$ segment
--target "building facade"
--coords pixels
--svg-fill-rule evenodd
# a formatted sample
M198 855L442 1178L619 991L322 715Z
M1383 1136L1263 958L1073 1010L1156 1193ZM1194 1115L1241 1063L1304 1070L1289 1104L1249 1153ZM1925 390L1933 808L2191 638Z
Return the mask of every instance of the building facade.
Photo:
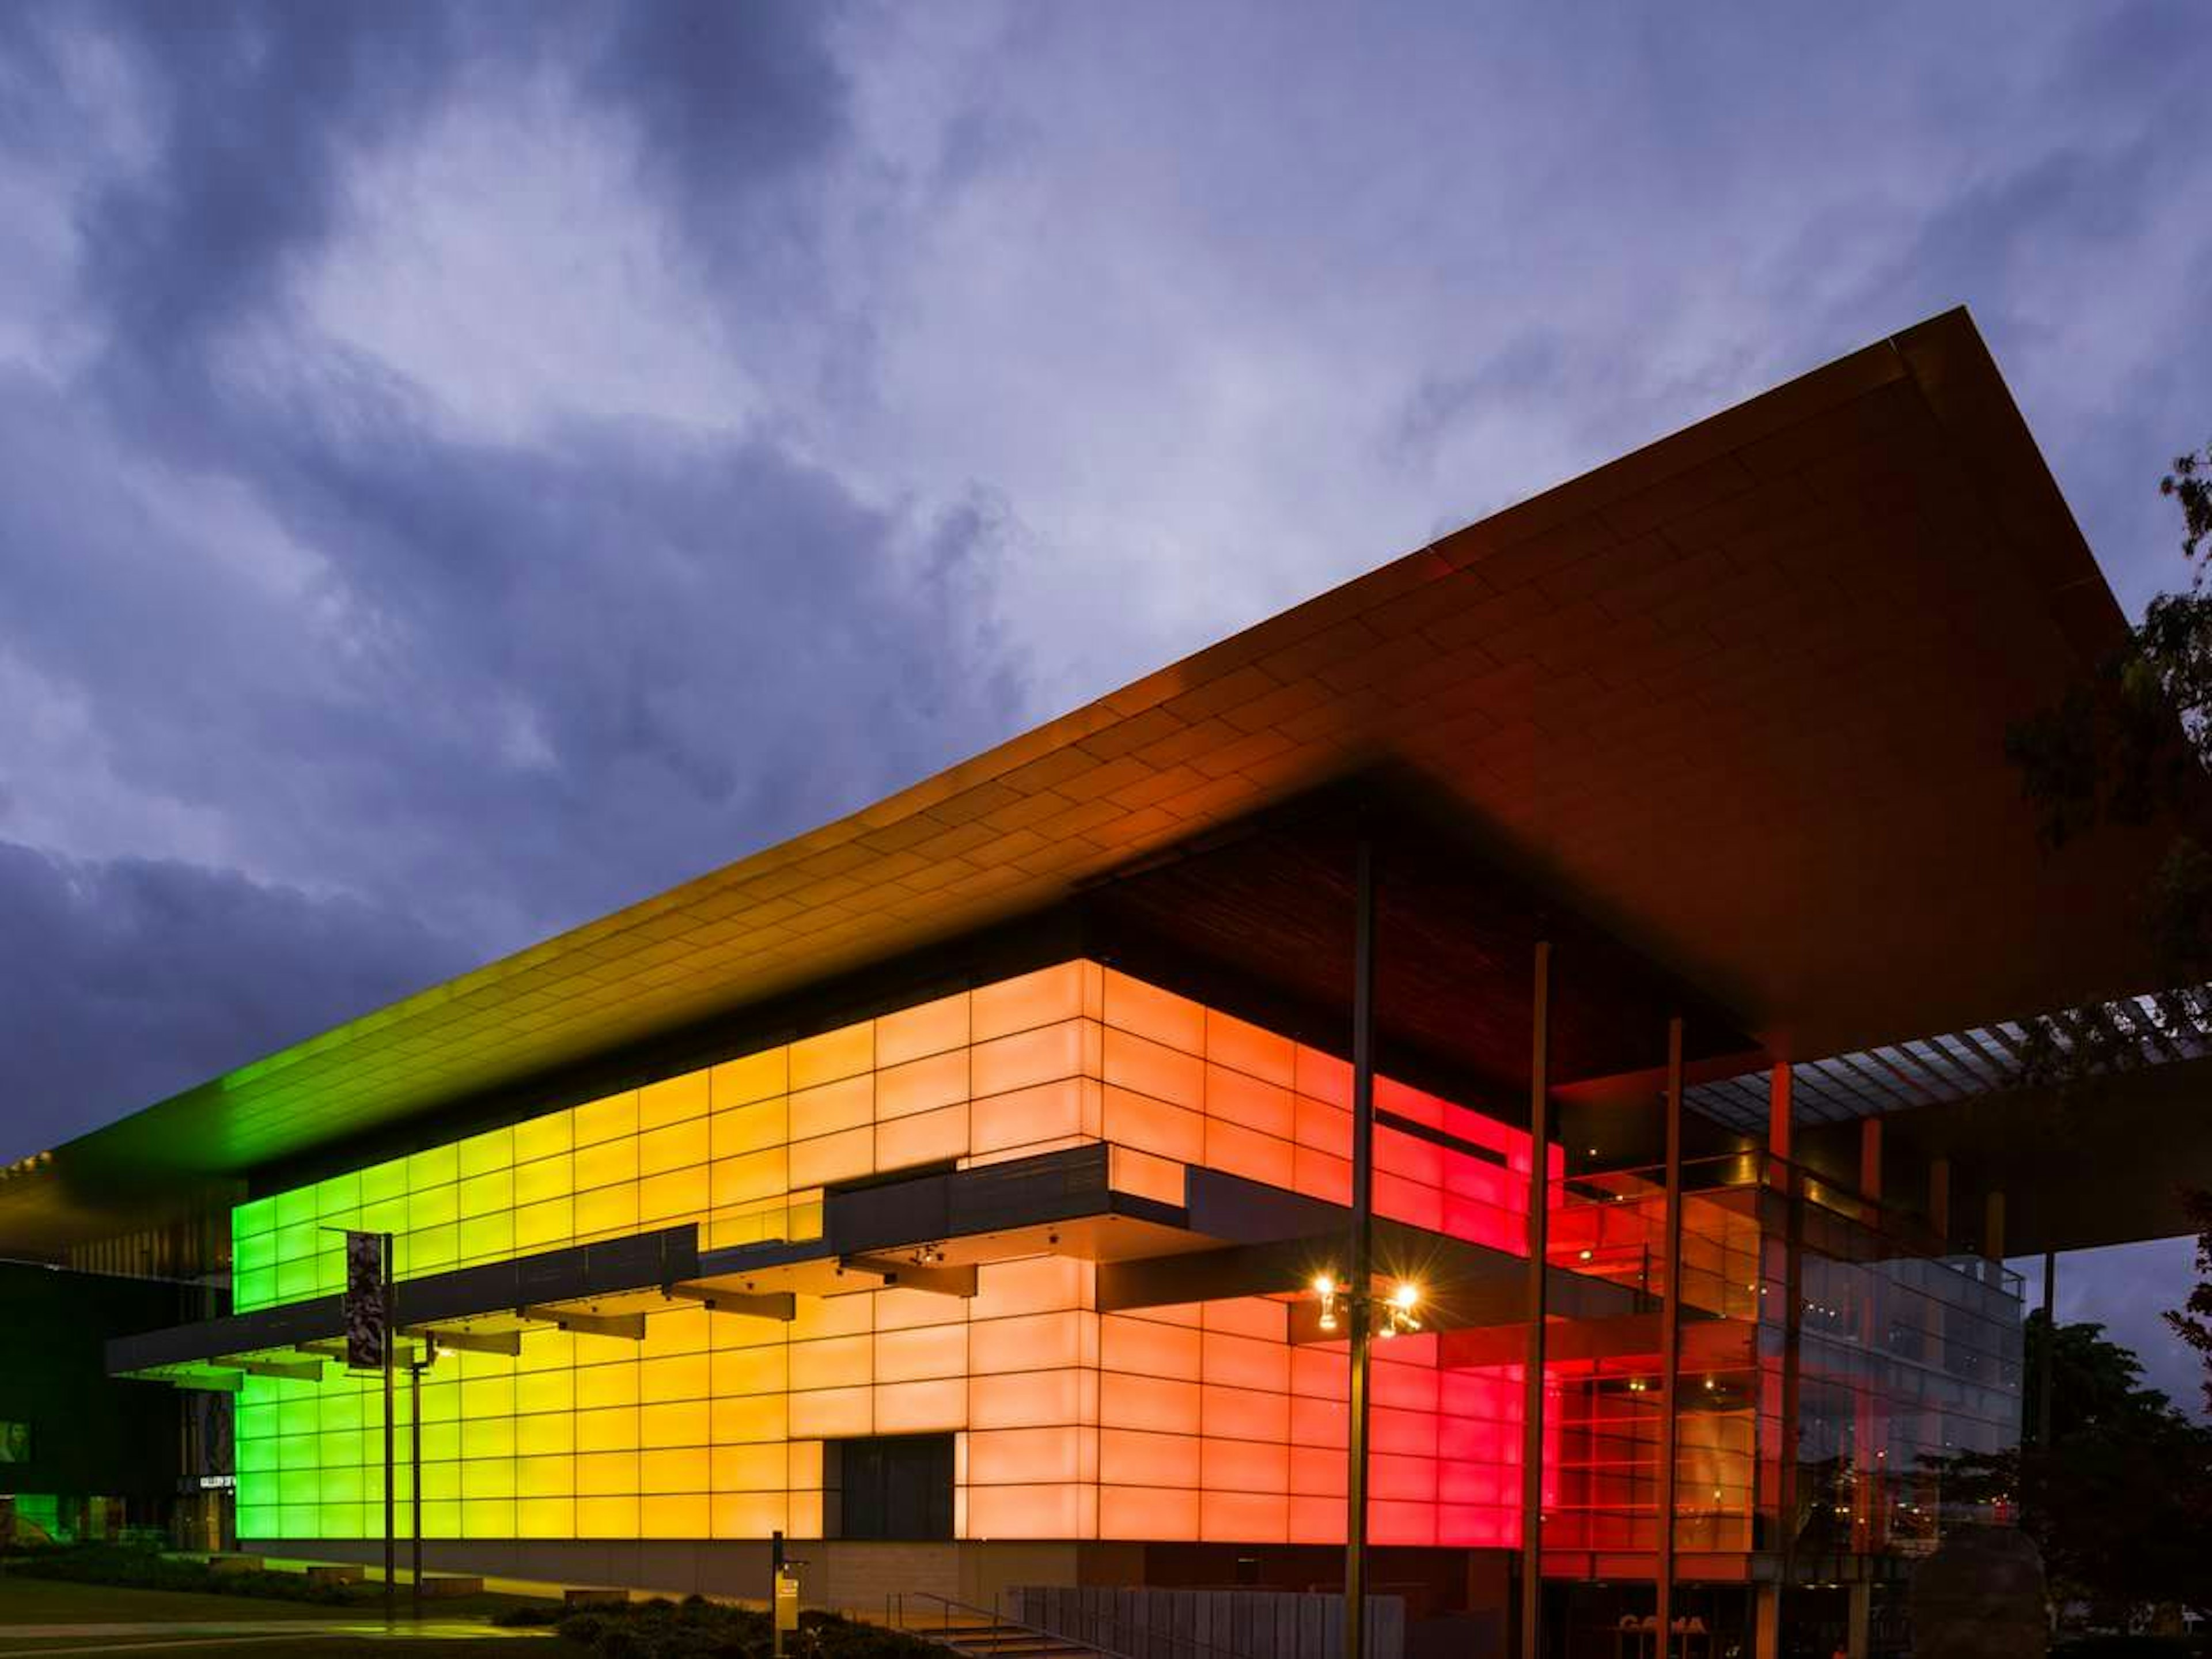
M1956 1525L2009 1519L1990 1462L2019 1443L2021 1303L2007 1256L2179 1232L2167 1171L2212 1158L2208 1119L2175 1111L2212 1078L2212 1000L2181 994L2197 1030L2136 1019L2156 970L2130 917L2160 843L2118 832L2051 858L2002 752L2008 726L2090 672L2126 626L1969 320L1935 319L1449 537L842 820L238 1070L0 1173L0 1249L100 1273L173 1278L228 1308L112 1334L106 1367L149 1398L228 1402L186 1478L233 1479L241 1544L368 1560L419 1524L435 1567L757 1595L773 1534L799 1541L810 1598L863 1607L902 1587L984 1601L1005 1586L1341 1585L1353 1422L1346 1328L1316 1282L1411 1304L1371 1356L1365 1516L1379 1583L1456 1652L1547 1630L1540 1651L1611 1653L1622 1625L1663 1610L1758 1652L1895 1647L1904 1578ZM2029 1021L2101 999L2143 1047L2087 1133L2022 1067ZM392 1379L346 1369L342 1288L348 1231L391 1237L398 1342ZM1357 1126L1372 1127L1372 1275L1352 1285Z
M1314 1278L1344 1272L1334 1240L1351 1192L1352 1068L1342 1059L1092 961L1079 958L252 1199L232 1211L235 1309L244 1315L326 1298L343 1285L345 1230L391 1234L404 1321L412 1281L570 1249L688 1229L698 1250L696 1278L562 1309L485 1306L420 1328L445 1352L407 1382L401 1424L420 1409L421 1530L511 1571L573 1540L814 1539L1340 1547L1346 1535L1347 1343L1320 1325ZM1685 1580L1742 1584L1801 1554L1832 1574L1933 1547L1943 1519L1967 1514L1944 1496L1945 1461L2014 1443L2020 1383L2017 1285L1989 1262L1905 1249L1875 1204L1752 1151L1684 1170L1674 1544ZM1527 1328L1519 1307L1480 1314L1481 1290L1521 1275L1533 1188L1526 1128L1383 1076L1376 1081L1374 1212L1395 1227L1389 1281L1419 1285L1425 1326L1377 1345L1371 1401L1369 1535L1376 1547L1502 1552L1520 1547ZM1662 1172L1583 1165L1555 1145L1547 1163L1548 1259L1589 1306L1547 1362L1542 1449L1547 1553L1561 1571L1601 1580L1650 1576L1667 1400L1659 1316L1667 1272ZM236 1396L237 1534L279 1553L383 1537L381 1379L301 1355L271 1348ZM1027 1225L1005 1210L880 1237L857 1255L824 1235L836 1200L899 1211L903 1189L963 1171L1030 1178L1057 1165L1097 1180L1086 1207ZM1193 1174L1302 1223L1234 1231L1193 1199ZM1285 1243L1247 1294L1203 1296L1229 1252ZM705 1587L742 1586L750 1555L707 1552L693 1569ZM415 1527L413 1447L398 1451L398 1531Z

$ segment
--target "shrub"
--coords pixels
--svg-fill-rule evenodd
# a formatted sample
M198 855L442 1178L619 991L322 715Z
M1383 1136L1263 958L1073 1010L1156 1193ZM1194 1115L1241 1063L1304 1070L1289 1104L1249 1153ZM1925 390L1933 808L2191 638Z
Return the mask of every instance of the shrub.
M561 1624L566 1616L564 1609L558 1605L547 1603L526 1603L495 1611L489 1617L489 1622L495 1626L511 1628L540 1627Z
M773 1644L769 1616L761 1612L716 1604L694 1595L679 1604L660 1599L573 1613L560 1621L562 1637L596 1652L603 1659L767 1659ZM787 1645L787 1652L804 1659L942 1659L940 1650L912 1637L823 1613L803 1613L798 1634Z
M363 1599L368 1592L362 1584L311 1584L303 1574L248 1571L217 1571L205 1563L167 1556L155 1546L95 1544L43 1551L15 1561L12 1570L23 1576L70 1582L163 1590L289 1600L331 1605L350 1605Z
M596 1648L605 1626L606 1620L599 1612L581 1612L569 1614L562 1619L557 1626L559 1636L580 1646Z

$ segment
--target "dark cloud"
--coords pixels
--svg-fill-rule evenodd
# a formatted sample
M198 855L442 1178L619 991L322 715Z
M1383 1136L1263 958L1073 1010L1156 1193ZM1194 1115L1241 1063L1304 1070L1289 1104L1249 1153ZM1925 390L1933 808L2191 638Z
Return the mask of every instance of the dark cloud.
M844 80L825 43L837 7L787 0L730 5L700 0L611 8L536 0L493 0L463 9L429 0L302 7L272 0L214 0L185 6L146 0L100 9L22 8L0 51L19 44L27 67L92 23L125 57L154 141L149 165L124 172L82 205L84 291L116 331L117 372L138 379L160 369L190 372L210 336L239 321L283 313L287 272L325 242L339 214L346 167L419 126L458 86L496 87L556 74L635 130L641 180L665 188L681 229L670 244L793 274L805 268L813 214L799 183L830 155L844 131Z
M149 6L97 13L146 98L148 157L89 180L79 205L81 296L102 345L75 380L0 368L0 654L82 714L104 775L181 818L214 822L241 867L354 896L313 914L243 875L210 871L179 920L215 972L291 915L325 947L349 924L447 941L437 961L486 957L720 864L933 770L1013 725L1020 677L989 618L999 514L984 491L924 511L873 502L766 435L578 416L509 444L455 432L417 386L305 326L291 295L301 261L325 252L343 212L349 167L425 118L463 81L557 70L637 131L642 173L732 257L751 234L787 250L805 228L756 210L829 155L842 128L842 84L822 40L830 10L799 5L463 9L409 3L393 7ZM283 973L246 980L204 1042L180 1043L188 1005L149 1005L141 1074L172 1085L368 1006L421 974L380 971L375 938L360 976L305 980L287 1006ZM47 1114L84 1127L131 1101L100 1086ZM49 995L106 968L89 957L60 960ZM98 908L49 908L48 921L103 932ZM111 1010L130 982L82 986L88 1010ZM237 949L218 947L223 907L237 907ZM67 27L44 32L41 50L65 53Z
M1528 394L1535 388L1555 385L1566 370L1571 353L1568 343L1550 329L1534 327L1506 340L1480 362L1464 373L1425 375L1413 388L1385 441L1384 452L1395 465L1423 471L1433 465L1439 441L1447 431L1470 414Z
M999 526L986 499L926 520L860 503L833 477L757 441L708 439L645 424L578 423L526 449L436 437L393 389L373 382L315 388L321 420L297 419L289 397L237 394L200 410L265 520L248 532L168 520L154 503L102 493L114 434L48 392L0 380L0 431L22 474L0 501L0 611L20 658L47 681L79 689L119 771L184 805L247 814L252 850L274 866L460 921L487 954L658 890L933 770L1014 723L1021 680L990 621L989 577Z
M626 113L639 134L644 166L671 189L688 233L718 239L728 233L728 218L758 193L731 190L733 172L757 180L797 174L830 153L845 133L846 80L823 36L836 12L813 0L769 0L735 6L712 0L668 0L668 3L614 9L612 27L580 78L582 89Z
M2137 602L2172 562L2152 483L2170 451L2203 438L2201 296L2212 283L2199 110L2212 38L2196 7L2154 1L2036 18L1999 6L1607 28L1409 3L1383 28L1325 6L921 12L775 1L22 3L0 9L0 834L15 841L0 871L0 1088L39 1103L37 1140L83 1127L452 969L636 896L834 813L1445 527L1945 306L1971 302L2124 592ZM564 339L523 331L522 418L499 426L454 391L503 360L438 361L492 313L544 313L621 230L615 258L678 273L670 330L721 377L669 408L592 381L636 319L611 308ZM438 248L576 157L531 150L570 139L611 160L618 194L511 254L477 311L440 313ZM407 353L324 328L310 278L331 268L394 312L436 317ZM507 172L438 202L444 148L483 139L466 118L550 88L551 123L490 131ZM392 235L359 270L364 178L392 192Z
M0 953L0 1054L5 1054L5 1157L46 1147L82 1130L88 1116L117 1115L161 1098L268 1050L441 979L467 964L467 947L434 933L413 916L344 896L324 898L184 863L149 860L75 860L0 840L0 917L8 945Z
M154 166L112 185L86 206L84 276L90 297L118 330L121 350L160 362L196 350L210 331L280 304L284 262L325 236L334 216L337 175L349 157L419 118L446 84L459 56L453 11L420 0L384 5L301 8L252 0L184 5L143 4L106 13L141 83L157 137Z

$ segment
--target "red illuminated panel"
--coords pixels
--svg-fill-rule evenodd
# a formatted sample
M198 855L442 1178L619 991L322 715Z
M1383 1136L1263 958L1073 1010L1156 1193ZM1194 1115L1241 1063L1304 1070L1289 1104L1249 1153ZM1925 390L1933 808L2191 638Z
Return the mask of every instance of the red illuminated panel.
M459 1356L459 1377L426 1383L425 1517L434 1530L489 1536L751 1536L820 1528L824 1441L872 1434L954 1432L956 1528L963 1537L1341 1541L1346 1369L1341 1346L1290 1342L1287 1303L1256 1297L1102 1316L1088 1261L1053 1255L982 1265L972 1299L896 1289L803 1297L793 1322L657 1312L644 1343L535 1332L522 1357ZM483 1260L696 1218L711 1244L813 1236L825 1183L951 1162L973 1164L1104 1140L1115 1188L1180 1206L1194 1165L1340 1202L1349 1197L1351 1068L1341 1060L1109 969L1080 960L830 1031L324 1184L308 1206L287 1194L252 1206L282 1280L321 1289L315 1260L290 1261L277 1242L386 1206L414 1264ZM1373 1383L1371 1522L1378 1542L1506 1545L1516 1541L1522 1389L1516 1367L1442 1364L1434 1337L1411 1335L1378 1347ZM1378 1125L1375 1196L1381 1214L1511 1251L1526 1238L1527 1137L1477 1112L1382 1078L1377 1107L1437 1136ZM358 1389L252 1381L239 1431L268 1469L250 1504L273 1528L291 1516L331 1536L373 1535ZM1686 1449L1705 1488L1732 1486L1738 1449L1723 1437ZM1557 1497L1559 1413L1546 1439L1547 1491ZM311 1448L307 1473L277 1460Z

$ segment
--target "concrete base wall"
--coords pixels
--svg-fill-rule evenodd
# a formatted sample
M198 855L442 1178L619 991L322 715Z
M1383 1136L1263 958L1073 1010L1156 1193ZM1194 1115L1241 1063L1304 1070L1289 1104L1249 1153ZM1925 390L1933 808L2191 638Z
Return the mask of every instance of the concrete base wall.
M787 1543L787 1556L798 1562L804 1603L881 1615L892 1595L928 1594L989 1609L1000 1592L1013 1586L1135 1583L1144 1579L1143 1546L1136 1544L949 1541L902 1542L796 1540ZM764 1540L425 1540L425 1572L461 1572L568 1585L622 1587L679 1596L694 1594L767 1601L770 1546ZM247 1540L239 1548L276 1557L382 1564L381 1540ZM936 1604L915 1601L906 1608L908 1618L926 1617ZM397 1549L403 1571L410 1558L404 1539Z

